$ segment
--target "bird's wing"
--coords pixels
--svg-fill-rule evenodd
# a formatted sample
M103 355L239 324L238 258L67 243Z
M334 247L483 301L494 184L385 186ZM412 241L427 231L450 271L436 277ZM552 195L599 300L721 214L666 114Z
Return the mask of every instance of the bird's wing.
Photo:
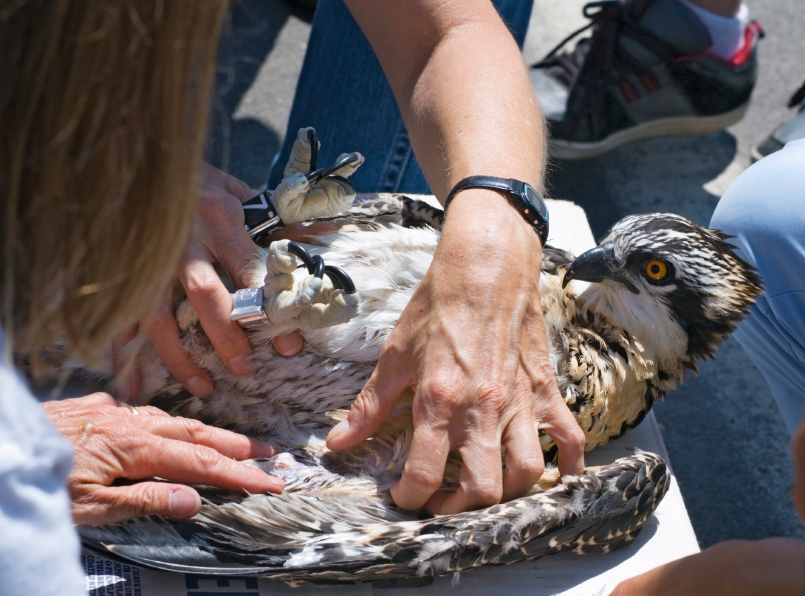
M408 195L389 193L379 193L377 194L358 194L353 205L350 209L330 218L322 218L315 221L326 221L338 225L341 231L346 231L358 229L365 230L376 230L381 227L388 227L393 224L405 227L423 227L428 226L440 231L444 221L444 211L413 195Z
M548 244L543 249L542 271L550 274L557 275L560 269L566 269L575 258L573 254L567 251Z
M109 527L78 527L85 544L94 549L120 557L136 564L167 570L208 574L268 576L291 583L329 583L440 575L489 564L498 565L537 558L568 549L579 553L608 552L632 542L668 490L671 475L662 459L651 453L639 453L577 477L565 477L564 483L546 491L475 512L423 519L418 513L400 511L377 500L355 495L321 492L252 496L242 501L216 505L206 500L201 513L189 521L178 522L150 516Z

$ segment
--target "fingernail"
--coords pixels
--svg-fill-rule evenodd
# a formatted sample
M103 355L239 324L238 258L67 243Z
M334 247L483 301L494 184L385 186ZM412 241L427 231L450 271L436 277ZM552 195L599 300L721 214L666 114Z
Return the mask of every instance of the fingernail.
M213 388L212 382L208 379L200 375L196 375L186 380L183 384L194 396L202 398L207 396L212 392Z
M345 433L349 430L349 422L347 418L338 423L330 432L327 437L326 441L328 442L337 438Z
M272 443L268 442L256 442L255 451L257 457L272 457L278 453L278 447Z
M183 489L178 489L170 494L170 503L171 517L177 519L187 519L196 513L201 508L201 503L198 494L194 491Z
M294 332L276 337L271 341L276 351L280 354L287 357L293 356L299 353L303 346L303 339L298 333Z
M268 488L267 492L275 493L279 493L283 491L285 487L285 481L279 478L273 476L269 476L271 486Z
M239 376L244 376L250 374L253 368L253 365L250 354L242 354L229 360L229 369L235 374Z
M117 399L122 402L127 403L131 400L131 382L127 379L122 381L117 384L117 392L118 394Z

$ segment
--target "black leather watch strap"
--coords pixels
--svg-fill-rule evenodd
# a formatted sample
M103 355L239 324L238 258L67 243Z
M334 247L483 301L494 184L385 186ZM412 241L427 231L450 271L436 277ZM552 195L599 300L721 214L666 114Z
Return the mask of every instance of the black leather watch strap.
M527 222L533 226L544 248L547 241L549 229L549 218L547 208L542 198L532 187L516 179L507 179L490 176L470 176L457 183L450 192L445 202L445 215L452 200L458 193L468 189L477 188L486 188L505 192L509 198L511 203L521 214Z

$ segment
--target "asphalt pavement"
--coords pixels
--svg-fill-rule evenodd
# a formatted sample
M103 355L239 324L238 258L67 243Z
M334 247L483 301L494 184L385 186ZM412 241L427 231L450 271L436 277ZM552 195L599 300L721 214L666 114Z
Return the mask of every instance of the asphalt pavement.
M729 538L754 539L772 536L805 536L790 499L793 476L788 436L766 383L737 342L728 339L714 361L706 362L699 371L654 408L700 544L704 547ZM805 13L801 0L747 0L752 16L760 21L767 34L760 47L760 72L751 107L743 121L725 131L704 136L649 139L624 147L599 158L576 162L551 161L548 182L551 197L571 200L585 208L595 236L600 237L610 225L627 214L656 211L677 213L706 226L722 192L749 163L749 149L791 113L784 107L789 94L805 79ZM277 0L243 0L235 3L220 50L219 85L208 159L258 188L264 184L272 160L282 140L306 46L312 13ZM562 37L583 22L580 0L536 0L524 52L526 62L533 62Z

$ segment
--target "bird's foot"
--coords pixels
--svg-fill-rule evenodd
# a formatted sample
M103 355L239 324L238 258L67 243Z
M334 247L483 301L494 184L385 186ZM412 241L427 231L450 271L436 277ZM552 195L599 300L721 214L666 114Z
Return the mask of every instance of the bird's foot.
M263 305L266 316L273 324L296 327L301 330L323 328L345 323L357 316L359 308L359 297L350 278L340 269L325 265L320 256L313 257L299 244L285 240L272 243L266 259L267 272L263 292ZM309 274L302 280L296 279L293 274L297 267L297 257L307 267ZM329 279L329 283L324 280L325 273Z
M342 154L331 168L317 168L319 141L313 128L304 128L299 131L284 172L284 177L272 194L272 199L283 222L287 224L317 218L334 216L350 207L356 197L354 185L346 178L356 171L365 160L360 153Z

